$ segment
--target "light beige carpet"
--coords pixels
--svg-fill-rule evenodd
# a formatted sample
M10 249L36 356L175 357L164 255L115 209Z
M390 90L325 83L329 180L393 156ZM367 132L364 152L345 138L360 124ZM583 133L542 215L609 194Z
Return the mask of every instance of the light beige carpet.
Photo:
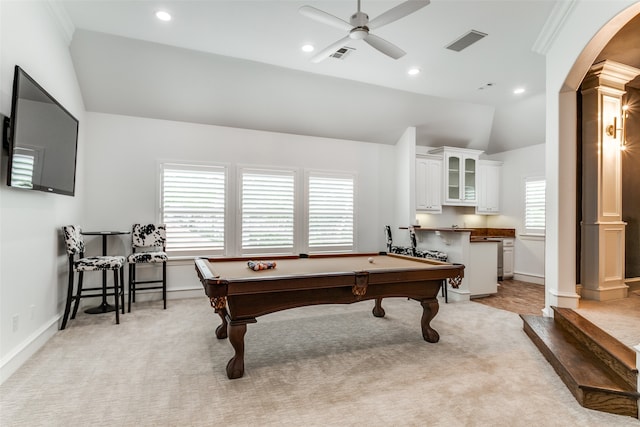
M158 303L140 304L116 326L112 315L81 315L60 332L0 387L1 426L323 426L636 426L640 426L637 419L582 409L523 331L519 315L470 302L443 304L432 325L441 335L439 344L423 342L419 326L422 309L417 302L403 299L384 300L387 316L381 319L371 316L372 301L345 306L337 305L308 307L267 315L247 327L245 377L235 380L227 380L224 368L233 351L227 340L216 340L214 330L220 321L205 298L170 301L165 312Z

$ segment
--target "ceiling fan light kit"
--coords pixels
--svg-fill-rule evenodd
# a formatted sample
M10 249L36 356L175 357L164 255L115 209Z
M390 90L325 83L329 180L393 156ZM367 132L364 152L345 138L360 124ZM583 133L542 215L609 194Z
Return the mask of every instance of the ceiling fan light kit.
M311 61L317 63L327 58L339 49L345 47L350 40L362 40L380 52L394 59L398 59L406 54L402 49L387 41L371 33L369 31L396 21L428 5L431 0L408 0L388 10L369 22L369 16L360 10L360 0L357 0L357 10L350 18L349 23L333 15L310 6L302 6L298 11L303 15L318 22L329 25L344 31L348 31L348 35L322 50L312 57Z

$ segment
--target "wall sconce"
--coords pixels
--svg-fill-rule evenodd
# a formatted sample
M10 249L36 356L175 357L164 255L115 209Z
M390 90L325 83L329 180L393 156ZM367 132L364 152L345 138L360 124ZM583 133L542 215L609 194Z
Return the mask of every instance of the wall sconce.
M620 132L620 142L619 146L620 150L626 150L626 120L628 117L628 105L622 106L620 127L617 126L617 117L613 117L613 124L608 125L606 128L606 134L616 140L618 132Z

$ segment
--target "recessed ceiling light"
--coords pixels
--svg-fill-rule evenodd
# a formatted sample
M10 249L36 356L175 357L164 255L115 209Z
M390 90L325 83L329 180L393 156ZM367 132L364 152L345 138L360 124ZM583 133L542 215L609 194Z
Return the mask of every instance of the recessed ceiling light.
M156 14L155 14L158 19L162 21L170 21L172 18L170 14L168 12L164 11L157 11Z
M314 46L309 44L306 44L301 47L302 51L307 52L311 52L315 50Z
M408 69L408 74L411 75L416 75L420 73L422 71L419 68L415 67Z
M515 89L514 89L513 93L517 95L517 94L521 94L525 92L525 88L520 87Z

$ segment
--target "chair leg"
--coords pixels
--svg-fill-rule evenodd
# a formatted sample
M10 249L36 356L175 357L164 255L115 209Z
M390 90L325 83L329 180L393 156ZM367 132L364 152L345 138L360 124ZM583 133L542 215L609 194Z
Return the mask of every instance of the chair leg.
M77 313L82 292L83 280L84 272L80 270L79 274L78 285L77 293L75 297L75 301L74 308L72 314L71 319L75 319Z
M445 299L445 303L448 303L448 296L447 285L447 281L445 280L443 280L442 285L442 295Z
M131 306L133 290L133 277L135 266L135 264L129 264L129 269L128 274L129 272L128 289L128 312L131 312Z
M118 269L113 269L114 275L114 302L115 306L116 324L119 324L119 311L120 313L119 301L120 299L118 294L120 289L119 278L119 274Z
M63 316L63 320L61 325L60 330L64 330L66 326L71 306L71 302L73 298L73 287L74 275L75 273L73 269L73 266L70 262L69 271L68 289L67 296L65 306L65 311Z
M120 282L119 295L121 299L121 302L122 314L125 314L125 310L124 291L125 287L124 274L124 263L123 265L120 269Z
M167 299L166 278L166 272L167 274L166 267L166 262L163 262L162 271L162 289L164 305L164 309L166 309L167 305Z
M132 290L132 302L135 303L136 289L136 268L137 264L134 263L133 265L132 278L131 282Z

